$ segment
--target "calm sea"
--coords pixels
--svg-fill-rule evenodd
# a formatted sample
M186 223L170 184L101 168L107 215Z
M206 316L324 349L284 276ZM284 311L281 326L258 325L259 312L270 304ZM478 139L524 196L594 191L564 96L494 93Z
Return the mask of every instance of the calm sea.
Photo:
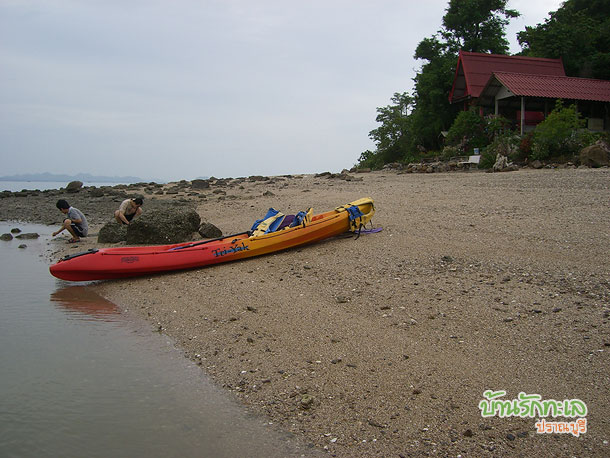
M152 331L148 324L126 316L113 304L98 296L85 284L72 284L55 279L49 274L47 260L51 227L40 225L0 222L0 235L17 226L24 232L38 232L40 239L0 241L0 371L0 457L262 457L311 456L312 449L298 450L292 437L277 431L262 419L246 415L244 409L208 380L201 368L187 360L168 337Z
M25 189L30 190L38 190L42 191L50 189L56 189L65 188L69 182L55 182L33 181L0 181L0 191L9 191L14 192L21 191ZM98 187L105 186L114 186L122 183L104 182L83 182L83 186L94 186Z

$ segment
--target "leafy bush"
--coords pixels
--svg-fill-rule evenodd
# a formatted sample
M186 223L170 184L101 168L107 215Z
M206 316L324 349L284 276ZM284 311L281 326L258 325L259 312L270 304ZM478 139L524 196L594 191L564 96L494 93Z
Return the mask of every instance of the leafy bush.
M487 115L484 119L485 129L484 129L489 142L493 142L498 136L503 136L507 134L511 131L511 124L509 120L499 115Z
M456 146L445 146L441 152L440 157L444 160L448 160L452 158L452 157L461 156L463 152L462 153L461 149Z
M447 145L456 147L460 150L458 154L471 154L474 148L482 148L488 145L500 136L504 136L510 129L510 124L508 120L502 116L490 115L482 117L473 110L459 113L447 135Z
M529 132L524 135L521 139L519 147L519 151L517 156L515 159L519 161L523 161L531 155L532 150L533 132Z
M447 145L452 146L456 146L460 149L462 153L470 152L473 148L485 146L488 143L485 131L485 124L484 119L475 112L476 111L463 111L459 113L448 132L446 140Z
M478 167L480 169L491 169L495 163L496 161L496 154L492 152L486 150L481 154L481 158Z
M374 170L382 168L384 164L383 159L378 152L373 152L369 150L365 150L367 151L362 152L356 165L357 168L369 168Z
M486 152L495 158L498 153L512 160L518 160L519 146L522 138L510 131L505 133L497 136L486 148Z
M552 157L567 156L574 155L582 148L594 142L595 135L584 128L585 124L585 120L580 118L580 115L574 106L564 107L561 101L558 100L554 109L544 121L539 124L534 131L532 140L531 153L531 159L544 160Z
M418 162L420 162L421 158L421 155L407 154L400 160L401 163L406 164Z

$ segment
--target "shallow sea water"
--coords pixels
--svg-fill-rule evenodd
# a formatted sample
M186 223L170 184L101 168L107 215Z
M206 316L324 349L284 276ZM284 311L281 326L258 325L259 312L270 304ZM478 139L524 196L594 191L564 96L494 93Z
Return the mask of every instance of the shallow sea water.
M166 336L152 332L147 324L126 316L113 304L100 297L84 284L71 284L51 277L44 253L53 228L40 225L0 222L0 235L15 227L42 235L36 240L0 241L0 424L0 456L125 457L258 457L310 456L315 451L296 447L295 439L274 429L261 418L251 416L224 392L210 382L201 369L183 357Z

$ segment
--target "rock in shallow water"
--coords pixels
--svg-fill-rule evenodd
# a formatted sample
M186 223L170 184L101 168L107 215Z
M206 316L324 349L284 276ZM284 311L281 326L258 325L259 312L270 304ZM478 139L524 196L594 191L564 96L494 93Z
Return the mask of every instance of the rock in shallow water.
M37 233L23 233L16 236L17 239L35 239L39 238L39 234Z

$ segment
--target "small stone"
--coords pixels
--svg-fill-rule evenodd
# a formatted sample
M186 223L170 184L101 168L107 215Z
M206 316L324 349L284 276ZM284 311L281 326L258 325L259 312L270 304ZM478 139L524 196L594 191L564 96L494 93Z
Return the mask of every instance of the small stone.
M1 235L0 236L0 240L7 241L11 241L13 238L13 236L9 233L5 233Z
M385 426L376 421L371 419L369 419L368 422L369 425L375 427L379 428L383 428Z
M559 313L558 312L562 311L562 308L558 307L555 308L554 307L552 311L555 313Z
M472 430L470 429L468 429L464 431L463 435L466 437L473 437L473 435L474 435Z
M506 436L506 438L510 441L514 441L516 439L515 435L511 434L513 433L508 433Z
M299 407L302 409L306 410L310 409L313 405L314 401L314 397L310 395L306 394L301 397L301 398L299 402Z
M12 228L10 232L13 234L16 234L21 233L21 230L18 228Z
M18 247L18 248L23 249L27 248L27 245L25 244L20 244Z

